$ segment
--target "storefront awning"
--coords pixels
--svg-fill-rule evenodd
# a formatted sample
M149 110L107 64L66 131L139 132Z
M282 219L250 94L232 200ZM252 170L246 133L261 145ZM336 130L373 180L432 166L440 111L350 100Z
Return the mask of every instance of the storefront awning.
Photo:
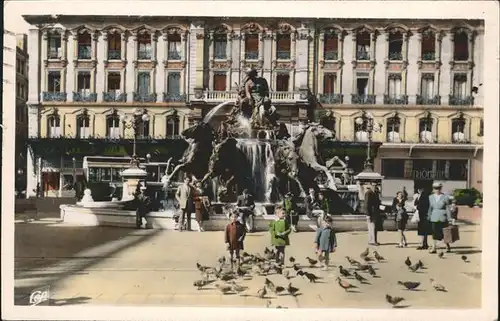
M408 143L384 143L379 147L382 149L409 149L409 155L410 157L414 148L420 149L449 150L470 150L474 151L474 157L476 156L478 151L483 148L483 144L436 144L414 143L416 144Z

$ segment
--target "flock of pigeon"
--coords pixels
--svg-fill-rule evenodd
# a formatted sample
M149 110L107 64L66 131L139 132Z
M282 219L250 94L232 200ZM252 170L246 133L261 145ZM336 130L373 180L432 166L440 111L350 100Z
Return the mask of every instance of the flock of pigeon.
M323 258L313 259L306 256L307 266L300 266L294 257L289 257L290 266L278 263L278 253L266 247L263 254L250 254L246 252L242 252L240 265L235 265L236 269L231 268L232 264L224 257L220 257L216 267L205 266L197 262L196 266L202 275L201 279L194 281L193 285L200 291L209 284L215 283L215 288L223 294L238 294L246 296L253 296L263 299L269 299L266 294L273 293L277 295L290 295L295 298L300 295L299 288L293 286L290 279L294 277L302 277L313 283L322 278L310 272L304 270L304 267L315 267ZM336 277L335 283L347 292L358 287L347 280L351 279L356 280L361 285L370 285L368 278L379 278L374 268L374 263L386 262L385 258L376 251L371 252L367 247L360 255L361 262L347 256L345 257L350 267L344 268L341 264L338 269L340 276ZM249 287L242 285L237 281L253 279L256 275L265 277L263 285L254 294L247 294ZM408 256L404 263L412 273L426 268L421 260L413 264ZM384 299L396 309L399 303L406 300L402 297L386 294ZM397 283L407 290L412 291L417 289L421 284L420 282L406 281L398 281ZM274 284L267 276L271 274L283 275L283 285ZM431 278L430 283L435 291L447 292L446 288ZM463 262L469 262L466 256L461 256ZM267 300L266 307L271 308L271 301ZM438 257L443 259L444 253L440 252ZM281 306L277 306L274 308L287 308Z

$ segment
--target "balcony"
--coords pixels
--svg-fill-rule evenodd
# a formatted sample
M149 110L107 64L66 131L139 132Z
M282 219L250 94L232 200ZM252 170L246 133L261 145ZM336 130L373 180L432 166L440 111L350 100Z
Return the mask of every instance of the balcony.
M245 53L245 59L248 60L258 60L259 55L258 51L248 51L246 52Z
M238 92L234 91L205 91L202 98L199 99L209 103L217 103L227 101L236 101L238 97ZM273 104L278 103L294 103L298 101L303 101L299 92L270 92L269 97Z
M79 46L78 55L78 59L86 60L91 59L91 46Z
M140 93L134 92L133 95L133 101L135 102L152 103L156 102L157 94L155 93L150 93L146 94L144 93Z
M119 93L115 91L110 91L112 92L103 92L103 101L106 102L126 102L127 94L125 93Z
M73 92L73 101L76 102L96 102L97 98L97 94L95 93L89 93L77 92Z
M327 93L325 94L319 94L318 97L319 102L323 104L342 104L343 102L343 94Z
M225 51L223 52L215 52L214 55L214 59L217 60L225 60L227 59L227 55Z
M338 60L338 52L336 51L325 51L324 54L324 60L330 61L334 61Z
M121 50L110 50L112 49L108 50L108 60L120 60L121 58Z
M468 106L468 105L472 106L474 103L474 97L472 96L459 96L449 95L449 105L462 106Z
M173 50L175 51L168 51L167 59L170 60L181 60L181 55L179 51Z
M403 59L403 57L402 52L390 52L388 57L389 57L390 62L391 61L402 61Z
M67 94L64 92L43 92L42 95L42 100L45 102L65 102L67 99Z
M235 91L206 91L203 98L201 99L207 102L216 102L231 101L235 101L238 97L238 93Z
M141 50L139 51L138 52L138 59L141 60L151 60L151 52L148 50Z
M422 56L422 60L425 61L434 61L435 59L435 52L426 52L428 53L423 53Z
M287 50L283 51L277 51L277 59L280 60L287 60L291 59L291 55L290 50Z
M440 96L438 95L432 97L428 97L420 95L417 95L416 98L416 104L419 105L441 105Z
M61 54L61 48L49 48L48 51L48 59L61 59L62 55Z
M370 60L370 53L365 51L357 51L356 54L356 60L361 61L366 60Z
M407 105L408 103L408 96L406 95L394 96L396 95L384 95L384 104L395 105Z
M184 94L176 93L163 93L163 102L184 102L186 101L186 97Z
M351 103L354 104L375 104L376 102L376 95L365 95L355 94L351 94Z

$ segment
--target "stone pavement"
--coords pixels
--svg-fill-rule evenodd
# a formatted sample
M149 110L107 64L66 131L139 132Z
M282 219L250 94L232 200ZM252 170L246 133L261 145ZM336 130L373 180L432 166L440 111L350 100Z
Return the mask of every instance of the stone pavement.
M178 232L154 230L139 230L105 227L80 227L43 220L38 222L16 224L15 295L16 304L27 304L27 298L32 290L40 286L51 285L51 305L104 305L254 307L265 307L265 301L254 296L257 290L263 283L264 277L260 276L239 283L250 287L246 296L238 295L222 295L210 285L204 290L199 291L191 284L201 276L194 265L197 261L205 265L214 265L216 258L225 253L222 232ZM347 293L334 282L339 265L348 266L344 256L349 255L359 260L359 253L366 249L367 232L338 233L338 251L333 254L330 271L322 271L316 268L305 268L323 278L316 284L311 284L299 277L291 279L292 284L300 289L299 297L269 295L272 304L293 308L297 307L308 308L342 307L349 308L387 308L385 294L405 297L404 305L414 308L479 308L481 304L481 226L468 224L460 226L461 240L454 244L454 253L447 254L441 259L424 251L416 251L418 239L415 232L406 233L411 246L405 249L394 248L399 238L396 232L382 232L379 237L383 245L376 248L388 262L375 264L379 278L372 278L365 274L372 285L359 285L356 280L348 280L360 287L357 292ZM291 234L291 245L287 250L287 257L293 256L302 264L306 263L305 256L313 256L312 243L314 232ZM268 233L257 233L246 236L245 250L251 253L260 252L270 243ZM404 264L407 255L415 262L420 258L428 268L420 273L411 273ZM398 280L422 282L420 291L406 291L396 284ZM448 293L437 292L432 289L428 278L434 278L448 289ZM288 283L281 275L269 275L270 280L285 287ZM471 262L465 264L459 257L465 253Z

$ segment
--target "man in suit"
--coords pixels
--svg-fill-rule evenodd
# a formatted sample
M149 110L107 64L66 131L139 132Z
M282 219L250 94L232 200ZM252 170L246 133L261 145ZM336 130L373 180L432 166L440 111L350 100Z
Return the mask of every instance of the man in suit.
M146 195L145 196L145 192L147 188L144 186L138 186L138 189L136 193L137 206L136 211L136 228L139 228L138 229L142 227L142 219L145 218L146 220L146 215L150 212L151 208L151 202L150 198Z
M237 206L241 214L241 220L244 225L246 225L248 232L252 232L253 228L253 215L255 206L255 202L253 197L248 191L248 189L244 189L241 195L237 199ZM248 223L247 221L248 218Z
M179 207L181 211L180 223L179 227L179 231L183 231L184 227L189 231L191 230L191 214L194 209L193 194L194 196L194 188L191 184L191 180L190 177L186 176L183 184L178 187L176 194L176 198L179 204Z
M364 208L367 220L368 230L368 241L369 245L379 246L377 239L377 233L380 217L380 210L379 208L380 204L380 200L377 194L374 190L375 186L366 185L366 191L364 195Z

